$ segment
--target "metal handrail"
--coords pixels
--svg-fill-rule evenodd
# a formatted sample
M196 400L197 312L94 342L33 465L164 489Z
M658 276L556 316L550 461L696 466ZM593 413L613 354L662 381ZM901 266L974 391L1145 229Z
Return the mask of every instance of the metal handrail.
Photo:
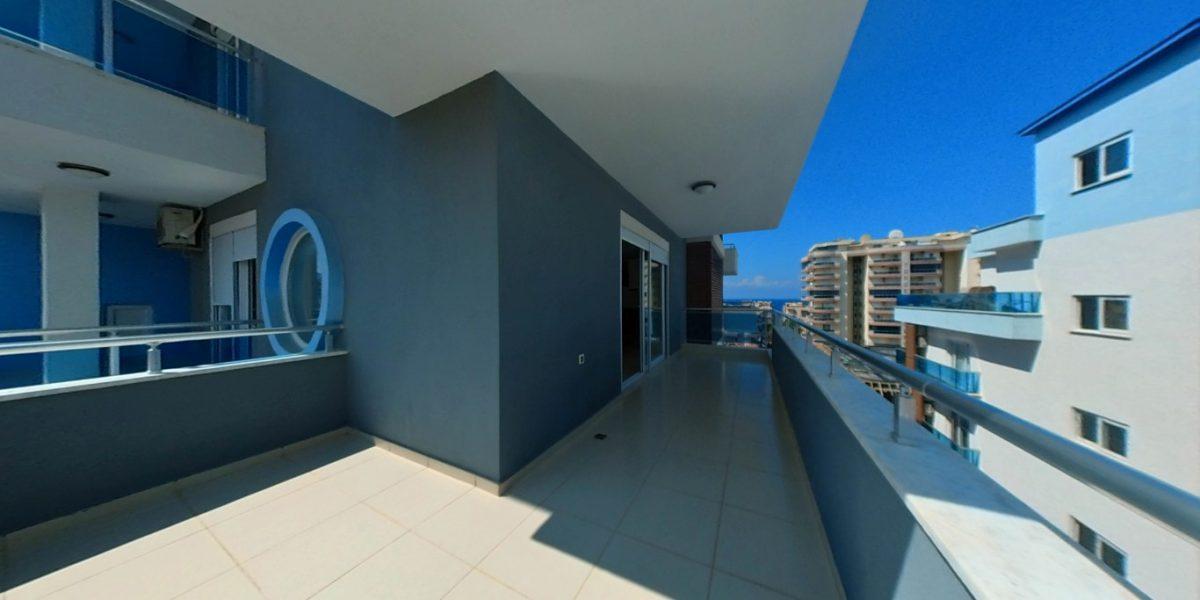
M65 328L35 329L0 331L0 339L6 339L60 335L95 333L99 334L110 333L119 333L127 331L139 331L173 329L186 329L206 327L223 327L260 324L261 320L233 320L229 321L208 321L169 323L137 325L103 326L80 328Z
M116 336L71 340L39 341L0 344L0 356L25 355L52 352L114 348L147 345L147 372L153 374L162 372L159 345L190 341L202 341L274 335L310 333L321 331L326 331L325 350L330 351L333 347L331 332L344 328L339 324L297 327L274 327L268 328L189 332L135 336Z
M800 327L830 344L831 374L834 354L840 350L893 377L924 395L962 414L981 426L1071 477L1098 491L1179 535L1195 545L1200 545L1200 498L1144 472L1088 449L1084 446L960 391L932 377L909 369L881 355L814 327L795 318L776 311L775 317ZM899 440L899 402L894 404L893 439Z

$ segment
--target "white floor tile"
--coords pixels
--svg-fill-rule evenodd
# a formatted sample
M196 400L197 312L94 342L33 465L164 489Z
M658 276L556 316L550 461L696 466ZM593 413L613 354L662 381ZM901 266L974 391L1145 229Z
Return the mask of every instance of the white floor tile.
M795 479L803 479L803 469L798 452L793 445L781 443L761 443L738 438L733 444L731 456L731 463L739 467L773 473Z
M718 463L723 465L729 461L732 438L732 434L711 436L688 430L680 430L670 441L667 446L667 451L671 453L682 454L709 461Z
M641 486L644 477L636 473L627 474L596 470L593 466L589 466L570 478L544 502L544 506L553 511L563 511L610 529L615 529L628 506Z
M532 512L533 505L511 497L498 497L485 491L474 489L465 494L415 528L416 533L471 565L477 564Z
M830 598L838 596L830 557L817 530L819 522L807 527L750 512L726 505L723 511L718 542L716 568L773 589L784 591L802 591L807 595L819 598Z
M235 567L178 597L178 600L262 600L266 598L240 568Z
M245 562L272 547L352 506L355 501L327 481L323 480L227 520L210 529L213 533L239 562Z
M710 573L709 568L666 551L642 543L619 534L614 537L597 566L591 573L577 597L586 600L597 599L658 598L702 599L706 597Z
M403 598L416 600L441 598L459 583L470 570L469 566L416 535L410 532L378 552L338 579L315 596L319 600L357 600Z
M201 531L61 590L46 597L56 600L80 599L85 600L108 598L127 600L173 598L209 580L234 567L232 559L207 532Z
M725 465L681 454L665 453L654 467L645 483L716 501L721 500L725 483L726 469Z
M808 487L799 481L771 473L746 469L734 466L730 468L728 483L725 492L725 503L759 513L793 522L800 522L813 517L815 513Z
M555 513L539 509L522 522L480 565L479 569L530 598L541 599L572 598L578 591L613 534L607 530L562 512Z
M318 479L296 464L279 457L274 457L251 465L214 479L210 479L182 487L180 492L184 500L207 526L212 526L316 482Z
M628 510L619 528L619 532L639 540L684 556L701 563L712 565L720 508L718 503L674 491L647 485L641 490Z
M298 449L284 451L283 458L301 466L314 477L323 478L349 468L386 452L375 447L371 441L362 436L353 434L335 435L316 443L305 445Z
M786 600L793 596L787 596L759 585L716 570L713 574L709 595L709 600Z
M350 468L332 475L327 479L340 491L357 501L362 501L425 469L425 467L407 459L393 455L385 451L377 450L374 457Z
M281 543L244 564L245 570L267 597L274 599L292 599L307 598L331 583L401 536L405 532L401 527L365 506L357 505Z
M520 600L525 597L521 595L484 574L477 571L471 571L450 593L445 596L445 600L478 600L482 599L493 600Z
M416 526L464 494L473 489L470 485L430 469L426 469L388 488L366 500L367 504L405 526L411 528Z
M7 585L11 587L5 600L21 600L40 597L106 571L203 530L203 525L174 494L164 493L127 503L126 511L111 512L104 510L98 518L85 514L74 517L68 523L50 528L40 528L17 534L7 539Z

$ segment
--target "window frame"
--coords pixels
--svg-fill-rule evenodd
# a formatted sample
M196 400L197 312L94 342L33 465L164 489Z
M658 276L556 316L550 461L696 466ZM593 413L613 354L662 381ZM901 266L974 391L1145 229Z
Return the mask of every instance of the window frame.
M1099 533L1093 528L1083 523L1079 519L1072 517L1075 527L1074 541L1082 548L1091 555L1105 568L1124 579L1128 579L1129 563L1129 556L1127 552ZM1117 570L1104 561L1103 554L1106 547L1120 557L1121 570ZM1085 545L1083 539L1085 530L1092 540L1092 546Z
M1113 456L1124 458L1128 458L1131 444L1131 428L1128 424L1116 421L1093 412L1076 407L1074 407L1075 433L1078 438L1088 445L1099 449ZM1123 432L1123 452L1112 449L1108 444L1111 438L1106 432L1105 425L1119 429ZM1095 440L1088 437L1084 427L1085 417L1095 419Z
M1074 181L1073 192L1078 192L1094 188L1131 175L1133 170L1133 153L1132 132L1128 131L1100 143L1087 148L1073 155L1074 171ZM1110 173L1106 172L1108 148L1123 141L1127 142L1127 151L1126 164L1124 169ZM1083 156L1096 151L1097 161L1098 177L1096 181L1087 184L1083 184Z
M1074 296L1076 305L1075 332L1105 334L1114 336L1127 337L1131 336L1132 328L1132 297L1128 295L1101 295L1085 294ZM1105 305L1110 302L1123 302L1125 306L1125 329L1108 327L1104 319ZM1095 300L1095 313L1091 316L1095 319L1096 327L1092 328L1084 326L1084 318L1085 314L1084 305L1084 300Z

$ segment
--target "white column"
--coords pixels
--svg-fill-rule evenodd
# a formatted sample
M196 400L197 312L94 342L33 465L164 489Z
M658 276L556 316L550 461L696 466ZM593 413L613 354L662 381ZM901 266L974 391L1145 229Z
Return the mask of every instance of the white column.
M99 283L99 239L98 192L54 188L44 190L40 202L41 226L41 300L43 328L98 327L100 316ZM43 377L46 383L99 376L99 352L88 350L44 354ZM85 336L61 336L47 339L65 339L71 337L91 337Z

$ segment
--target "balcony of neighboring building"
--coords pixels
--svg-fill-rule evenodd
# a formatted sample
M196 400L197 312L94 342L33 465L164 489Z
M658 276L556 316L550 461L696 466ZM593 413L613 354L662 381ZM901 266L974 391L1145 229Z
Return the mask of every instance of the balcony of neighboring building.
M1043 317L1040 311L1040 292L989 292L983 293L927 294L910 294L898 296L894 317L900 322L1011 340L1037 341L1041 339Z
M923 252L911 252L909 258L910 265L940 265L942 261L941 253Z
M5 176L0 194L9 198L35 197L42 188L72 184L54 167L61 162L86 165L102 176L87 184L103 193L126 200L205 206L265 181L265 130L247 120L257 99L252 97L253 67L248 50L237 39L162 2L151 0L13 0L0 9L0 78L8 84L0 98L0 143L8 150L0 158L0 170Z
M952 386L959 390L969 394L978 394L980 387L980 373L973 371L963 371L936 362L921 356L915 356L916 371L926 374ZM906 353L902 350L896 350L896 363L906 364Z
M971 257L980 257L989 256L997 250L1014 246L1039 242L1043 240L1043 215L1037 214L1023 217L974 231L972 235L968 250Z
M941 278L931 278L913 277L909 283L909 287L912 293L920 294L921 293L928 293L939 290L942 286Z

